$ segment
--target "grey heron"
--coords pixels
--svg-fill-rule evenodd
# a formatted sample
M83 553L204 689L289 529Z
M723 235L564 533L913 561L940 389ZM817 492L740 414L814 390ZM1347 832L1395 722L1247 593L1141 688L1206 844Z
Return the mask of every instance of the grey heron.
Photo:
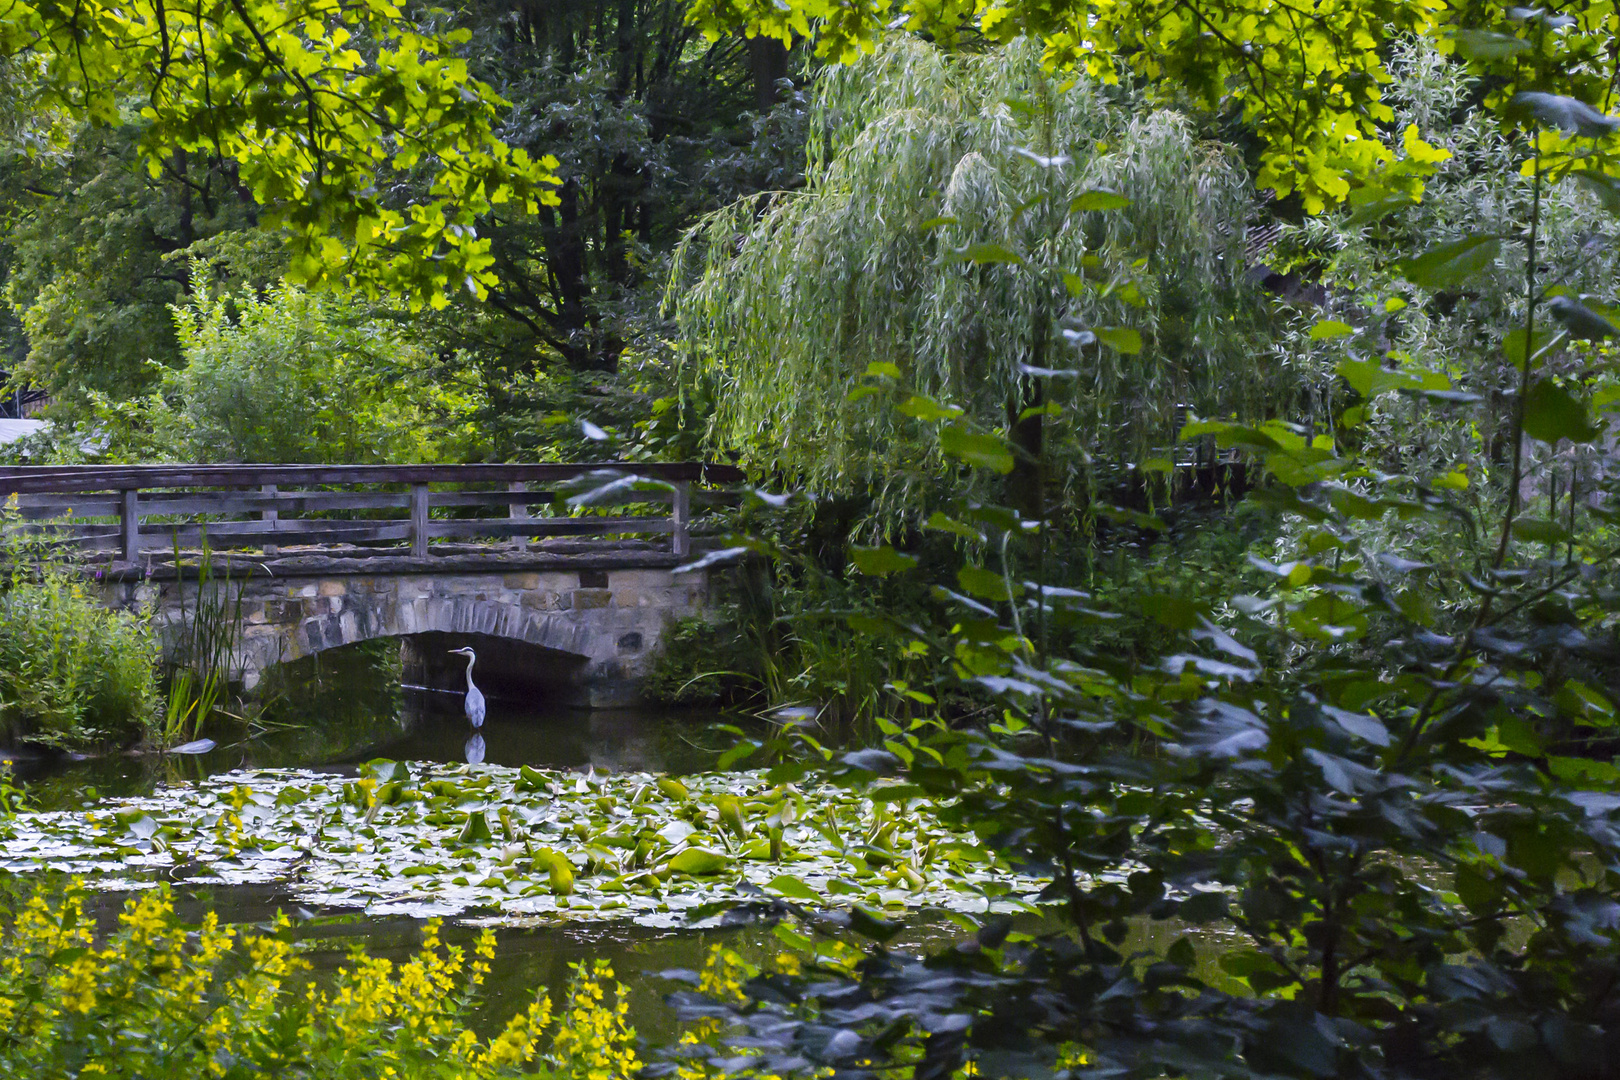
M486 714L485 698L473 682L472 671L477 656L471 647L464 647L449 651L453 655L464 655L467 659L467 689L464 702L465 714L473 728L481 728Z

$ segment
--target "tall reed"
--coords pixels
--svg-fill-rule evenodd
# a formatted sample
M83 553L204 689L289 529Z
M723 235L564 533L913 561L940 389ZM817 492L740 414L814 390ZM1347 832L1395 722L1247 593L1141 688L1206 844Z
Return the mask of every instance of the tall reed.
M188 611L181 550L177 530L174 535L174 562L181 629L168 661L168 691L163 715L148 733L148 741L163 750L201 737L205 723L221 708L229 692L235 652L242 622L242 585L234 580L227 560L222 581L215 578L213 550L203 529L195 591Z

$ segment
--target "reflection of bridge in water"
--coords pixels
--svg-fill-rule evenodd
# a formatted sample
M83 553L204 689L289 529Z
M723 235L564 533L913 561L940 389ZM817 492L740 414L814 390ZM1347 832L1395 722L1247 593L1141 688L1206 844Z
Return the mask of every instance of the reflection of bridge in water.
M741 479L735 468L697 463L622 463L610 465L17 467L0 469L0 498L11 496L12 527L34 531L85 550L111 607L152 610L170 640L196 606L199 577L213 580L212 596L227 595L242 619L234 659L242 680L251 687L271 664L379 637L401 637L417 678L436 682L448 677L439 654L456 644L473 643L485 669L530 682L572 686L580 703L602 703L630 696L670 621L702 612L708 597L707 571L677 572L692 556L694 512L726 499L711 486Z

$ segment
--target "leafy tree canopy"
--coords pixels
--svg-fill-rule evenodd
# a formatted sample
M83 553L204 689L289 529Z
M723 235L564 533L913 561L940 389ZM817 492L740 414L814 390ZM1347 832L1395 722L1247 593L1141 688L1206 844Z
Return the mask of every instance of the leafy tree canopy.
M138 99L144 152L155 174L176 151L198 151L236 163L241 183L262 209L261 224L287 233L291 244L290 278L303 284L342 280L369 291L404 294L414 306L442 306L446 293L465 288L481 296L494 280L487 242L478 235L476 220L495 206L513 202L530 208L555 203L553 160L508 147L495 133L505 102L447 51L468 40L464 30L440 35L419 31L391 2L220 0L181 7L159 0L141 0L131 5L16 3L0 14L0 56L8 60L41 123L34 139L48 144L52 119L116 126L131 118L122 103Z
M830 492L870 483L883 510L918 504L907 492L951 472L928 425L940 417L905 398L915 394L944 401L970 441L974 432L1045 422L1053 462L1070 481L1084 477L1092 455L1139 460L1173 443L1184 406L1206 415L1255 414L1284 400L1300 379L1289 365L1257 365L1264 308L1245 276L1244 231L1253 204L1246 174L1234 153L1204 138L1182 112L1146 109L1090 79L1060 83L1041 71L1038 50L1020 44L956 58L915 39L894 38L868 59L826 72L818 84L811 161L806 190L778 194L762 215L756 198L742 199L700 223L680 252L671 290L688 351L684 381L716 402L711 435L718 446Z
M1613 132L1598 110L1612 95L1612 43L1620 33L1620 13L1612 0L1519 7L1488 0L898 0L696 0L692 15L710 34L737 26L785 40L814 33L819 54L845 61L874 48L881 30L899 25L949 41L971 32L1002 42L1028 35L1044 44L1046 63L1055 67L1078 65L1106 82L1137 74L1213 107L1238 113L1263 141L1259 183L1283 196L1296 192L1309 213L1351 198L1363 205L1417 199L1434 152L1389 126L1394 113L1384 99L1390 43L1404 36L1426 36L1491 80L1484 102L1504 116L1533 111L1557 122L1539 137L1553 143L1571 135ZM1599 172L1612 149L1566 165Z

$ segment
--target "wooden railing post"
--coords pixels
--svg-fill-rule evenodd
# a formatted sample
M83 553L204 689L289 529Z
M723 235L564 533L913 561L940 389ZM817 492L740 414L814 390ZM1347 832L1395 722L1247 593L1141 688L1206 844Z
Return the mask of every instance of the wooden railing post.
M279 521L279 512L274 509L261 510L259 516L261 521L274 522ZM266 556L273 556L279 553L279 546L273 543L265 543L262 549ZM261 488L262 493L268 495L275 495L278 490L277 484L264 484Z
M122 559L132 563L138 560L140 550L138 500L138 489L123 489L120 493L120 530Z
M528 520L531 516L527 503L514 502L509 504L509 518L516 520ZM529 538L525 536L514 536L513 541L514 550L527 551L529 547ZM527 492L527 484L523 481L513 481L508 484L508 490L515 492Z
M686 556L690 554L690 509L691 481L681 480L674 483L672 506L672 553L678 556Z
M410 510L410 531L411 553L412 557L426 557L428 553L429 497L429 486L425 483L413 483L411 487Z

